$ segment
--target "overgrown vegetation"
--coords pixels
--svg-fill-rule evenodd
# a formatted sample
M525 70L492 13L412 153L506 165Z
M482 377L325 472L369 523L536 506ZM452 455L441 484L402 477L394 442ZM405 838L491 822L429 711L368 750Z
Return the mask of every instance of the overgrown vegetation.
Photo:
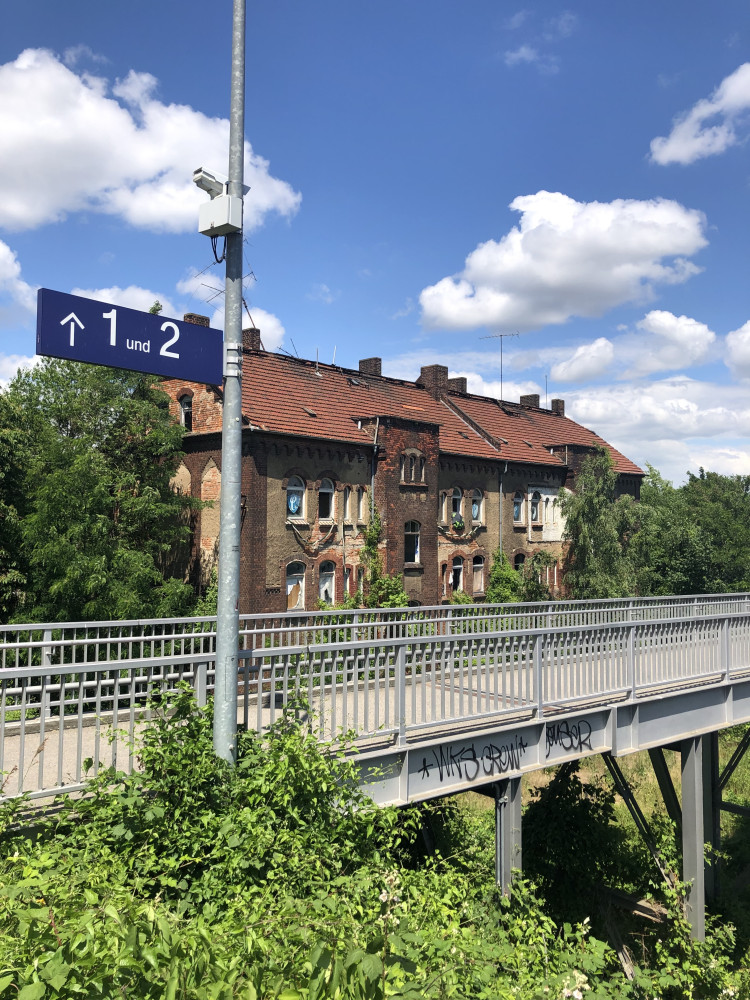
M196 503L172 490L170 482L181 456L182 431L169 416L167 396L154 386L151 376L46 358L33 369L19 372L0 397L0 610L3 620L47 621L128 618L189 613L194 597L190 586L168 575L169 555L189 534L188 515Z
M627 981L611 948L581 919L592 878L611 877L623 844L611 834L608 799L573 781L565 791L568 856L578 854L577 882L565 885L582 899L580 909L567 920L555 915L554 879L537 871L553 903L549 912L531 883L519 879L509 900L495 890L492 814L457 807L455 801L407 810L376 807L357 792L355 765L341 754L322 754L313 737L287 718L264 738L241 734L238 766L233 770L213 754L210 711L201 710L183 693L171 718L159 713L136 749L140 770L129 776L108 773L92 781L89 797L66 802L58 816L19 824L18 806L6 806L0 817L0 999L35 1000L78 997L285 1000L380 1000L386 997L503 1000L738 998L750 996L742 973L730 969L731 930L713 936L705 946L692 942L680 914L678 892L664 898L669 922L643 940L633 981ZM527 812L526 860L545 856L533 844L548 829L557 805L543 794ZM586 837L599 836L603 869L587 871L573 833L586 829ZM564 837L560 833L548 864L566 866ZM427 856L420 831L428 822L439 850Z
M408 605L408 596L404 590L402 576L396 573L386 574L383 569L382 560L378 546L382 532L382 521L376 508L369 523L363 530L364 543L360 553L360 561L365 571L365 580L364 593L357 596L357 604L366 608L391 607L402 607Z
M576 480L576 494L566 493L560 505L566 520L565 537L569 545L564 569L565 581L573 597L592 599L638 595L692 594L740 591L750 589L750 476L724 476L701 469L698 476L689 473L687 482L676 488L650 466L642 486L639 504L629 496L617 496L617 479L608 452L601 451L585 459Z

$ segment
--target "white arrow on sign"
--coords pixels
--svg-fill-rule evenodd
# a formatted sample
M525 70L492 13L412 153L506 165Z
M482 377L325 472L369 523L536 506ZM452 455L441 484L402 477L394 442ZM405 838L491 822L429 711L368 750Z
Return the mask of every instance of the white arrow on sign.
M75 324L77 324L81 330L84 329L84 325L76 315L72 311L67 317L60 321L60 325L64 325L70 322L70 347L74 346Z

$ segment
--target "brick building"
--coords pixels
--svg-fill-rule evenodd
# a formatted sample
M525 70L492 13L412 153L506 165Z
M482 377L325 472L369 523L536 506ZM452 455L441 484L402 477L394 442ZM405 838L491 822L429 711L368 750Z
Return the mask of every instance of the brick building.
M364 530L376 508L383 523L381 541L384 569L401 573L411 602L430 605L449 600L455 589L482 601L493 555L500 544L515 568L540 548L553 556L547 581L553 593L561 592L562 520L558 508L560 488L574 489L576 471L584 455L601 446L613 455L620 491L637 497L643 472L593 432L565 417L563 399L552 400L551 409L541 408L536 394L512 403L467 393L465 378L448 379L447 367L425 366L415 383L382 376L379 357L362 360L355 371L263 351L258 330L244 331L241 568L240 612L280 611L288 607L315 609L320 599L334 604L359 588L362 573L359 557ZM176 487L213 503L197 515L189 574L205 583L217 559L221 473L221 387L171 380L163 382L175 416L185 425L184 460L176 476Z

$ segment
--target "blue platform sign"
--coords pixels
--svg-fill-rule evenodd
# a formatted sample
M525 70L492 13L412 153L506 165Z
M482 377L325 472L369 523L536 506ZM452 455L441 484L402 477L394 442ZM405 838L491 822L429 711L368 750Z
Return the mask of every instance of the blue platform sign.
M223 375L223 333L218 330L73 295L42 288L38 293L36 354L221 386Z

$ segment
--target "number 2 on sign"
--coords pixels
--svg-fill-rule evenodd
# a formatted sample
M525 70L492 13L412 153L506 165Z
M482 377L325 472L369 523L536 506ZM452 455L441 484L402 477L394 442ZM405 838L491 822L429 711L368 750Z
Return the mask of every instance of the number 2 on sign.
M173 330L173 336L167 341L163 345L160 350L160 355L172 358L179 359L180 356L178 352L168 350L168 348L174 345L179 340L179 329L175 323L167 320L161 327L162 331Z

